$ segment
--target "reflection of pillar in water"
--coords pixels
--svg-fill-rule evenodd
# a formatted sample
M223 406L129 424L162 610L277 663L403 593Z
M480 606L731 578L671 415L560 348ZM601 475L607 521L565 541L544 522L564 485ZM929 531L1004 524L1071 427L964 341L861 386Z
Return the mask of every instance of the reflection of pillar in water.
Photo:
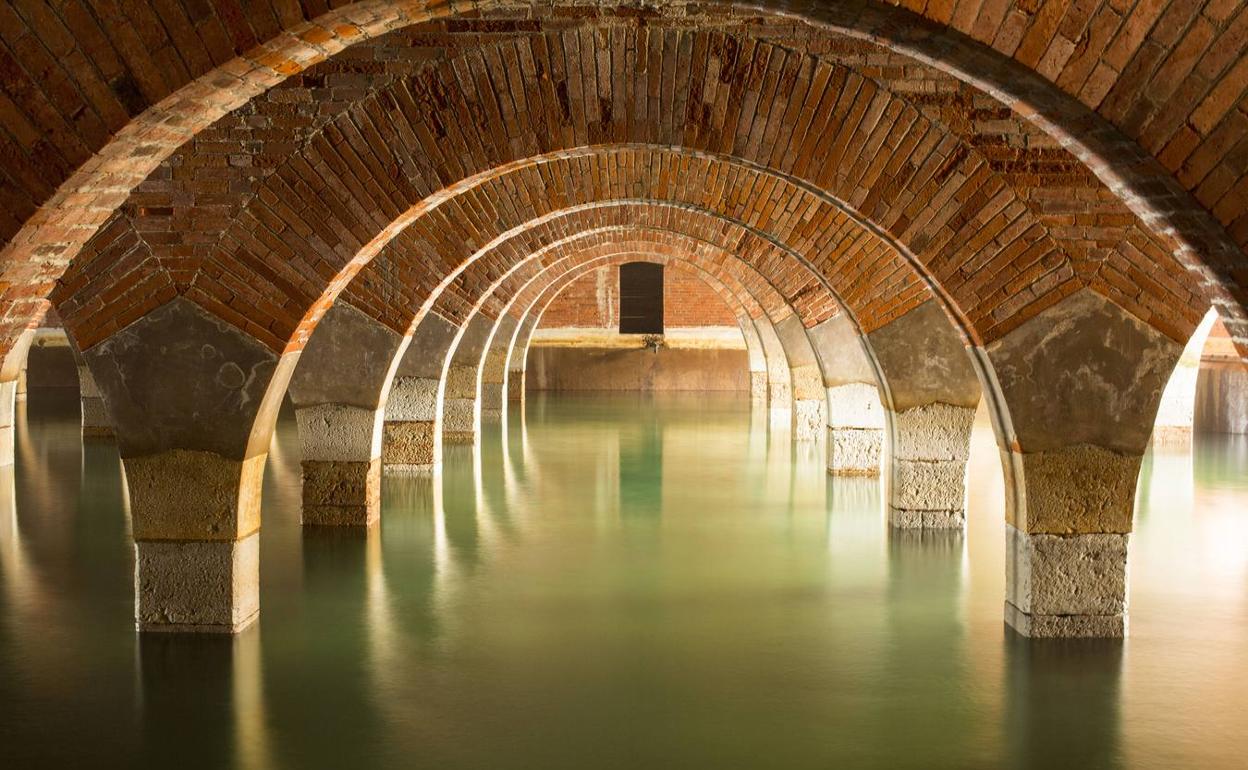
M907 740L916 746L942 746L946 752L953 752L952 765L969 763L976 736L965 733L974 709L968 692L950 691L949 683L962 679L966 662L962 607L965 536L960 529L902 529L890 527L888 533L888 624L891 640L886 646L891 678L906 682L905 698L887 698L888 718L881 721L889 726L906 725ZM952 735L956 745L949 745Z
M1019 766L1031 768L1070 767L1113 767L1121 764L1119 697L1123 644L1120 639L1029 639L1006 629L1006 717L1002 728L1008 755L1017 758Z

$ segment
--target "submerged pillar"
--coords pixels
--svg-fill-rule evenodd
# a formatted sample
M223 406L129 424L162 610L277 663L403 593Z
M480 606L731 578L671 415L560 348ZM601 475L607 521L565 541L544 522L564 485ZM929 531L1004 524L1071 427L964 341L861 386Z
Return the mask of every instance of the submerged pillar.
M449 443L471 443L475 441L479 421L478 412L477 388L481 359L495 320L475 311L467 321L461 333L449 352L442 389L442 441Z
M931 300L867 335L887 384L886 423L889 427L888 519L891 526L903 528L959 528L965 524L966 477L974 415L981 396L979 381L963 341L936 300Z
M540 320L540 313L528 312L518 326L508 353L508 359L506 383L507 400L524 402L526 385L525 377L529 344Z
M212 316L193 303L178 297L82 352L102 393L107 397L124 466L135 544L136 624L141 631L237 632L258 616L260 500L264 466L275 417L299 353L280 355L250 336Z
M0 467L12 465L14 461L15 426L17 415L17 396L21 374L25 367L29 348L35 336L35 329L26 329L16 338L0 360Z
M479 373L478 398L481 419L501 419L505 412L508 397L505 391L508 369L508 348L517 329L517 319L506 312L492 328L482 359Z
M116 435L107 414L103 397L89 368L85 363L79 362L78 367L81 413L81 431L84 438L110 439Z
M381 448L379 439L380 403L391 365L402 343L402 335L340 299L324 315L309 339L290 383L289 394L296 411L302 455L302 520L305 525L340 526L369 526L378 520L380 511Z
M437 435L438 391L446 355L456 335L456 327L436 313L430 312L419 323L400 361L386 401L382 451L383 469L387 472L405 473L427 472L441 461L441 442Z
M1127 606L1127 550L1132 521L1137 478L1163 389L1182 346L1089 289L1074 293L987 346L985 351L1009 414L1000 415L998 436L1006 475L1007 563L1006 622L1022 635L1037 637L1119 637L1125 635Z
M874 369L857 328L846 314L842 313L811 328L808 333L823 373L827 404L827 469L829 474L839 476L878 476L880 472L885 420Z

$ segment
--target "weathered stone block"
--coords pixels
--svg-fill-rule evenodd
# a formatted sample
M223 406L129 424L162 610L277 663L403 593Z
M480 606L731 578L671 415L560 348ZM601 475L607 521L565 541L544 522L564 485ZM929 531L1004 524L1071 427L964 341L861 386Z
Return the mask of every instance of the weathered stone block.
M136 540L200 540L233 541L258 531L260 524L260 498L266 454L240 461L201 451L178 449L150 456L123 458L131 512L133 533Z
M1045 534L1029 534L1007 525L1007 600L1021 612L1036 616L1120 616L1126 611L1126 567L1128 534L1087 534L1068 536Z
M750 378L750 397L753 402L765 403L767 399L768 389L768 376L766 371L761 371L751 370L749 374Z
M443 440L449 443L471 443L475 438L476 432L475 399L448 399L443 402Z
M435 418L437 403L438 380L434 378L420 377L395 377L387 397L385 408L385 421L431 421Z
M112 438L115 433L106 411L103 399L98 396L93 397L84 397L80 399L82 433L83 437L100 438Z
M794 402L792 412L794 439L801 441L817 441L822 438L824 432L826 420L825 413L825 403L822 398L817 399L799 399Z
M1005 459L1012 465L1023 492L1021 499L1016 501L1015 496L1007 495L1007 521L1018 529L1032 534L1125 533L1131 531L1136 484L1142 459L1140 455L1129 455L1090 445L1077 445L1056 450L1024 454L1012 453Z
M890 491L890 504L896 509L928 511L962 511L965 506L965 486L966 464L960 461L938 462L914 461L894 458Z
M835 428L873 429L882 430L885 425L885 413L880 401L876 386L868 383L849 383L827 388L826 393L828 408L828 426Z
M259 534L254 533L238 541L140 541L135 544L136 562L135 585L137 627L140 631L197 632L235 633L255 620L259 611Z
M417 421L386 422L384 426L382 458L383 466L387 472L400 466L413 466L427 469L436 462L434 431L434 421Z
M893 450L895 456L909 460L944 461L959 461L964 463L969 459L970 439L974 421L975 409L940 403L936 403L913 408L892 414L896 443Z
M854 476L878 476L880 472L880 465L884 436L883 429L828 428L828 472L833 475Z
M965 525L965 510L905 510L889 506L888 524L895 529L910 530L933 529L962 529Z
M375 455L375 433L378 414L376 410L341 404L320 404L295 408L303 459L307 461L367 461Z
M351 526L367 526L377 521L380 513L380 492L381 462L379 458L371 461L355 462L330 462L304 461L302 465L303 475L303 523L307 525Z

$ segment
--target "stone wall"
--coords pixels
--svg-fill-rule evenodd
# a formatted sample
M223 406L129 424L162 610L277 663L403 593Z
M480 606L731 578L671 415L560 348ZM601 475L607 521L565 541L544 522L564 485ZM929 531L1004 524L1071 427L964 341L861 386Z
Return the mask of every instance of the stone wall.
M749 388L748 356L744 350L721 349L661 348L656 351L648 348L605 348L533 347L529 354L525 383L530 390L569 391L601 391L624 390L659 391L694 390L747 392Z
M541 328L619 328L619 266L611 265L594 270L570 283L550 305L542 317ZM667 327L681 327L738 326L734 315L710 286L690 272L669 267L664 272L664 320Z

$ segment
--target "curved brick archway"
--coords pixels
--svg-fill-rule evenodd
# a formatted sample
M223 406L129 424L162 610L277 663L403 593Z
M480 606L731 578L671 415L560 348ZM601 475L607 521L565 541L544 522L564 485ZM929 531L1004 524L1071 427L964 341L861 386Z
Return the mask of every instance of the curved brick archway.
M810 213L819 207L856 215L845 231L890 239L902 266L917 270L979 348L975 353L994 404L1012 486L1011 522L1023 536L1019 559L1033 559L1041 537L1123 534L1139 442L1135 427L1155 405L1155 379L1172 364L1172 348L1193 326L1192 298L1206 294L1212 265L1223 303L1236 289L1239 254L1207 248L1204 266L1168 256L1178 233L1194 244L1207 216L1161 175L1156 186L1125 197L1125 219L1097 230L1095 248L1080 247L1081 226L1060 227L1023 179L1002 172L971 139L859 70L802 48L734 32L666 31L650 38L625 23L600 31L575 22L571 31L529 34L529 60L516 40L479 45L431 64L402 85L344 97L339 112L295 142L276 140L246 160L273 169L241 201L215 188L159 190L165 181L229 179L202 135L116 217L66 276L57 297L79 337L130 411L122 444L130 479L148 496L136 495L136 536L151 542L227 543L231 560L252 559L257 489L269 415L306 337L336 296L378 294L378 307L420 305L472 296L500 267L464 271L462 258L477 252L477 233L453 234L445 219L502 221L488 208L461 189L523 171L524 160L603 144L641 144L642 191L615 191L615 199L670 201L668 191L695 182L725 200L717 215L771 232L798 254L807 235L832 229ZM1085 629L1113 627L1114 596L1090 607L1055 607L1012 596L1016 610L1060 630L1075 616ZM169 487L198 478L221 483L191 515L160 519ZM688 175L686 165L645 165L663 144L721 159L723 172ZM1119 367L1100 380L1123 383L1113 410L1089 383L1054 380L1089 364ZM684 64L695 64L670 103L634 76ZM564 174L521 189L523 205L560 211ZM167 195L189 193L190 226L153 238L152 222L173 216ZM620 155L590 147L573 169L584 178L622 179L605 159ZM1095 170L1112 199L1121 174L1150 174L1149 158ZM742 168L794 189L777 198L741 181ZM188 422L191 402L219 403L220 426ZM892 296L890 284L866 285L863 314ZM551 77L504 79L511 56ZM158 339L169 341L177 365L143 360ZM1026 110L1042 124L1051 113L1043 88ZM15 299L39 301L38 281L15 281ZM659 53L644 69L624 66L630 50ZM1050 427L1071 417L1088 418L1072 435L1055 435ZM32 252L47 246L51 270L65 241L25 242ZM130 188L123 178L98 207L110 211ZM1054 478L1091 479L1089 489L1053 488ZM835 260L812 260L826 280L832 281ZM1043 350L1061 364L1040 370L1034 351ZM1117 134L1092 131L1087 136L1116 148ZM894 323L919 311L917 305L894 308ZM169 376L185 386L184 396L168 396ZM1105 362L1113 350L1128 350L1125 364ZM514 226L546 215L524 210ZM101 191L86 185L77 192L88 201ZM404 303L413 285L426 299ZM465 114L490 118L482 131ZM1109 504L1092 489L1114 489ZM1054 404L1054 393L1070 394L1067 404ZM1109 343L1087 330L1110 330Z
M1168 194L1167 179L1151 193L1135 177L1151 173L1147 162L1119 162L1133 150L1106 131L1087 131L1093 113L1081 114L1073 96L1138 138L1172 168L1188 160L1194 176L1229 146L1215 135L1228 126L1243 86L1239 68L1229 66L1242 51L1238 9L1174 10L1153 26L1162 6L1127 13L1068 9L1056 2L1045 4L1039 14L1011 12L1008 3L976 14L971 4L926 12L930 25L905 11L866 3L786 10L816 23L879 41L975 81L1034 119L1064 133L1111 181L1121 171L1133 203L1177 233L1189 233L1200 213L1185 213L1173 195L1150 209L1151 200ZM79 157L101 145L102 126L121 126L127 112L134 113L250 45L272 37L272 42L196 82L170 104L142 113L141 125L113 144L60 195L61 202L94 213L45 227L56 232L17 238L18 247L52 254L73 249L74 238L63 238L72 223L91 228L99 213L115 203L116 191L141 174L142 158L158 158L202 123L187 108L212 116L355 41L419 21L431 15L419 3L358 3L305 24L301 14L257 5L244 17L217 19L211 6L188 15L162 10L150 44L169 54L173 66L160 74L132 43L135 28L129 19L104 35L106 46L87 51L96 68L52 69L79 85L77 98L89 108L81 136L62 130L50 144L62 155L61 178ZM4 35L12 48L37 58L78 47L63 25L99 31L91 14L76 6L55 12L29 9L11 16ZM73 99L39 100L52 89L34 78L14 114L55 119L58 110L74 111ZM10 281L16 299L24 299L23 281ZM109 174L108 193L90 178ZM170 35L191 25L201 37ZM969 40L980 40L1001 55L998 59ZM129 99L118 94L137 81L140 86ZM1234 213L1234 201L1219 201L1225 215ZM1217 242L1214 237L1189 239L1202 246ZM1204 194L1228 188L1224 178ZM709 6L698 11L717 19L717 10ZM1157 90L1183 97L1166 101ZM102 73L126 73L114 81ZM50 224L46 218L26 230ZM941 28L946 24L969 38Z

